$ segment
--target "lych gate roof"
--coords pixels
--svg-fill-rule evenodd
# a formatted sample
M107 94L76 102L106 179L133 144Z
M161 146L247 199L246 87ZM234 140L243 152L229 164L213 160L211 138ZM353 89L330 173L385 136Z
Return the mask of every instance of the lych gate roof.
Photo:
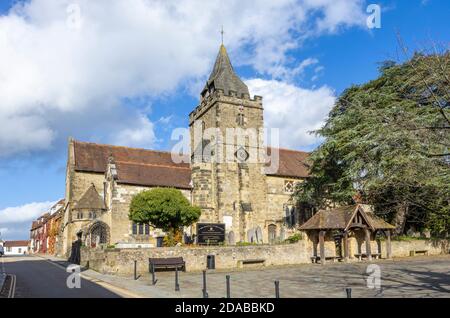
M212 88L216 90L219 89L223 90L225 95L230 95L230 91L233 91L237 93L237 96L241 97L243 94L247 94L249 97L249 92L248 88L242 80L235 73L224 45L221 45L213 70L207 82L202 94L207 90Z
M372 230L385 229L394 229L395 227L375 215L369 205L357 204L359 205L346 206L337 208L330 210L321 210L319 211L305 223L300 228L300 230L342 230L347 229L351 226L351 222L358 212L362 216L367 224Z
M102 209L106 209L104 201L97 191L94 185L92 184L76 204L74 208L77 209L96 209L100 210Z

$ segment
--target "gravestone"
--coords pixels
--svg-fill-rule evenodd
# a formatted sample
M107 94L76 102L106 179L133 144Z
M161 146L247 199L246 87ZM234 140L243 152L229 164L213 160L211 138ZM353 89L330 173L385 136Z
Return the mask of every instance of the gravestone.
M247 234L248 242L252 242L251 243L255 242L255 229L253 228L249 230L248 230Z
M262 244L263 242L263 236L262 231L259 225L256 229L256 239L258 244Z
M233 231L230 231L228 234L228 244L230 245L234 245L236 244L235 240L235 236Z

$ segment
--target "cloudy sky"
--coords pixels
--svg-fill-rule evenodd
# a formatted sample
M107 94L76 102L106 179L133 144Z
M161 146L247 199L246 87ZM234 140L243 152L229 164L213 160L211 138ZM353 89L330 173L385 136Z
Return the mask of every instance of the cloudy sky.
M448 16L450 5L448 1L431 0L425 1L379 0L382 9L380 29L369 29L366 24L368 0L232 0L222 1L80 0L0 0L0 231L5 239L27 239L29 223L64 195L64 180L67 140L70 135L80 140L165 150L170 149L172 129L188 126L187 116L197 103L200 90L210 72L220 44L220 29L223 24L225 32L224 41L236 70L249 86L251 94L262 95L264 99L266 126L280 128L281 146L301 150L311 150L321 142L308 132L320 127L335 99L346 87L373 79L377 76L377 63L386 59L401 60L395 37L396 30L400 32L406 43L413 47L423 46L431 39L448 43L450 38Z

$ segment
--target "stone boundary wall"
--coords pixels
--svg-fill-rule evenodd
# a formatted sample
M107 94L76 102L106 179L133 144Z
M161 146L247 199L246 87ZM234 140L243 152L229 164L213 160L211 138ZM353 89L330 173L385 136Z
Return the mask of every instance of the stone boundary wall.
M391 244L392 252L393 257L406 257L410 256L410 251L420 251L427 250L429 255L433 255L448 254L450 251L450 242L447 240L427 240L408 240L400 241L392 240ZM382 255L386 255L383 252Z
M294 244L241 246L201 247L140 248L134 249L94 249L82 248L81 253L81 265L86 266L88 260L90 268L102 273L108 274L131 275L134 269L134 260L136 260L139 274L148 273L148 258L182 257L186 262L186 271L200 271L206 269L207 263L207 255L215 255L215 263L216 269L230 269L237 268L240 260L259 259L265 259L265 266L282 265L290 265L306 263L310 262L310 253L305 240Z
M101 273L123 275L132 275L134 268L134 260L137 260L137 272L141 275L148 274L148 258L182 257L186 262L186 271L200 271L206 269L207 255L215 255L215 263L216 269L237 269L240 260L259 259L265 259L265 266L288 265L307 264L312 262L310 258L313 254L312 242L307 239L294 244L268 245L238 246L204 247L181 247L159 248L113 249L91 249L84 247L81 251L81 265L86 266L88 261L90 268ZM428 250L429 255L449 254L450 243L446 240L421 240L399 241L392 240L392 257L408 257L411 250ZM385 257L384 243L382 245L382 256Z

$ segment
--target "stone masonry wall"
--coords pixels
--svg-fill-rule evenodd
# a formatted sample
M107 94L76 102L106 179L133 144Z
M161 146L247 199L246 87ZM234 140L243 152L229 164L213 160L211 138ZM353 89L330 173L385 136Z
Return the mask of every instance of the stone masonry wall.
M216 269L236 269L240 260L251 259L266 259L265 266L307 264L312 262L310 258L313 254L313 244L307 239L294 244L214 247L186 247L127 249L82 249L81 259L84 266L89 262L90 268L102 273L122 275L132 275L135 259L138 266L138 274L148 274L148 258L183 257L186 262L187 271L200 271L206 269L206 263L207 255L215 255ZM392 241L392 257L407 257L411 250L428 250L430 255L437 255L449 253L449 240L413 240L411 241ZM382 247L383 257L385 257L384 241Z

